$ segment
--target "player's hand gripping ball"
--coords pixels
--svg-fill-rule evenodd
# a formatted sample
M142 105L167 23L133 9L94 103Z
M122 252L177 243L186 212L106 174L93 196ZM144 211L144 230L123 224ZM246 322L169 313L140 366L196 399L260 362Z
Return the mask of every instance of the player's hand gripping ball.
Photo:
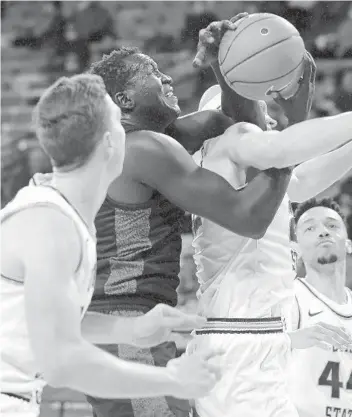
M278 91L285 97L292 96L297 90L297 83L303 72L305 49L304 43L297 29L290 23L281 17L267 13L256 13L236 21L236 30L228 30L223 36L220 44L218 57L221 74L228 85L241 96L253 100L269 100L271 90Z
M225 33L229 31L235 31L237 28L236 22L247 17L249 13L241 13L229 20L215 21L211 23L204 29L200 30L199 35L199 40L196 55L193 62L193 66L197 68L205 66L210 64L218 59L219 47L222 39Z

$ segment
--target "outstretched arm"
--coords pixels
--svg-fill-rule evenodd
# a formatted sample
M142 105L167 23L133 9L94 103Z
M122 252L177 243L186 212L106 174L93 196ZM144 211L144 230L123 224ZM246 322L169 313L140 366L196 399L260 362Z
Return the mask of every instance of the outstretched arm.
M206 321L204 317L186 314L176 308L163 304L159 304L151 310L143 315L135 317L122 317L92 312L87 312L82 323L82 333L85 339L95 344L116 344L121 343L134 345L140 347L152 347L162 343L171 339L171 335L172 331L189 331L203 326Z
M174 359L169 369L128 362L118 359L87 342L81 334L81 313L80 298L74 276L75 271L79 263L81 246L73 221L55 209L45 208L35 208L22 213L16 217L22 216L22 235L18 255L23 261L25 289L25 306L29 337L36 361L46 381L54 387L65 387L81 391L89 395L104 398L134 398L172 395L189 399L189 392L196 396L203 396L212 388L216 381L211 370L207 371L205 361L198 362L197 358ZM192 380L187 388L190 367L194 366L193 373L200 378L205 378L205 385ZM35 235L35 244L32 243Z
M324 191L349 172L352 168L352 141L345 145L331 152L303 163L295 168L289 185L288 192L291 201L300 203L311 198Z
M237 133L236 127L230 127L224 134L225 142L229 143L229 153L230 157L233 161L246 166L252 166L259 169L280 168L294 166L329 152L347 143L352 140L352 112L347 112L340 115L309 120L291 126L281 132L274 131L266 132L261 131L257 126L247 124L242 126L243 134L237 139L235 145L233 138L235 133Z
M265 115L257 101L249 100L239 95L228 86L221 73L218 61L218 50L222 37L227 30L237 30L237 22L247 17L249 13L240 13L232 18L231 21L225 20L223 21L213 22L205 28L200 31L199 36L199 41L197 49L197 53L193 62L194 67L201 67L210 64L213 70L222 91L221 96L221 107L223 112L235 122L245 122L252 123L260 127L261 129L266 130L266 126Z
M233 90L228 85L221 74L218 61L216 59L211 65L222 91L221 96L221 103L222 111L235 122L247 122L259 126L263 131L267 130L267 126L264 113L258 101L247 99L239 95Z
M187 211L206 218L235 233L254 238L261 238L270 224L279 206L286 191L290 176L289 170L284 172L273 170L261 173L243 189L239 191L234 190L227 181L220 176L210 171L198 167L191 157L180 144L168 136L144 131L130 137L128 146L130 147L125 160L124 168L125 174L138 182L143 183L159 191L175 204Z

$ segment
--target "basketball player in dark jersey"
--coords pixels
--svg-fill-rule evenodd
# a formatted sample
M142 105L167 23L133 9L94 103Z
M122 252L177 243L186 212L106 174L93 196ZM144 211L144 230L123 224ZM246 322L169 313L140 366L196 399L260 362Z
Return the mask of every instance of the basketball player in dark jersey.
M205 112L179 119L181 123L174 123L180 114L177 98L173 94L172 79L160 72L155 62L135 48L120 48L93 65L90 72L102 76L109 94L122 110L122 123L127 133L125 162L122 175L114 181L96 218L98 259L96 288L90 309L101 313L125 316L137 316L145 313L159 303L175 306L177 302L176 289L179 283L181 240L181 225L185 210L204 216L238 234L257 238L263 235L273 218L286 190L291 170L270 170L260 173L241 191L236 191L221 177L197 166L184 147L165 133L173 134L180 143L186 143L185 137L191 138L191 144L196 143L194 150L199 148L203 140L219 135L233 122L220 112ZM169 397L142 399L110 400L88 397L96 416L142 417L187 416L190 408L188 402ZM151 349L139 349L125 345L111 345L103 348L118 357L139 362L163 366L176 355L175 343L165 343ZM226 22L224 27L233 29L232 23Z

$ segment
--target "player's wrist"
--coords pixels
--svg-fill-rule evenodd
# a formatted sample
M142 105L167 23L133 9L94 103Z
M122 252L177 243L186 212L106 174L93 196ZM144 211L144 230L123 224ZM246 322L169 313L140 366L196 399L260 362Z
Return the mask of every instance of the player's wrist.
M184 385L180 379L177 374L177 370L174 365L175 358L174 360L169 361L165 368L162 369L165 371L165 385L170 395L175 395L179 394L182 390L183 385Z

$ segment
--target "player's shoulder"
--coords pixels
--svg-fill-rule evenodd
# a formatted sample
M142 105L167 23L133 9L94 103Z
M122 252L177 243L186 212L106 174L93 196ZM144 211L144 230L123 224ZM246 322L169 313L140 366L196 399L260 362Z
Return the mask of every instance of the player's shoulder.
M263 133L262 129L259 127L253 124L245 122L240 122L234 124L230 126L225 130L224 134L219 137L219 140L226 141L232 141L235 139L239 139L243 137L245 135Z
M237 129L238 133L239 134L244 135L242 134L257 133L262 133L263 131L261 128L254 124L246 122L239 122L232 126L235 127ZM228 128L230 129L233 127L231 126Z
M77 233L77 227L73 218L56 204L50 203L30 206L26 209L19 212L14 218L14 226L23 238L29 237L39 241L54 240L58 246L60 242L68 246L68 242L74 240Z
M129 152L136 153L141 152L144 156L155 153L158 154L163 153L167 153L175 149L184 148L174 139L170 136L166 134L158 132L147 130L140 131L131 133L129 138L126 142L126 150L128 155Z

